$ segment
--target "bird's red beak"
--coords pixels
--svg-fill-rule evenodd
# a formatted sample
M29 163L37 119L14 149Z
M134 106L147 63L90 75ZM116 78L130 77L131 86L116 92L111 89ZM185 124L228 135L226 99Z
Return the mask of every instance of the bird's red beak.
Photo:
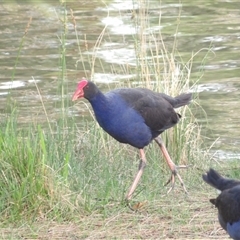
M83 88L88 84L88 81L85 79L83 79L83 80L79 82L76 90L72 97L72 101L74 101L80 98L84 97L84 92Z
M72 101L74 101L85 96L84 95L83 89L77 89L73 95L72 97Z

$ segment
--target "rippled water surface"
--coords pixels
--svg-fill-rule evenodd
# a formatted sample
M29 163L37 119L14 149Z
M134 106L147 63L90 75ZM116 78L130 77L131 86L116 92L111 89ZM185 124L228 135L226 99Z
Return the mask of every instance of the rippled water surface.
M5 109L7 101L14 101L20 110L20 120L26 123L33 121L42 122L46 121L41 102L41 96L51 120L59 118L59 109L61 98L61 92L58 79L61 78L61 51L66 51L67 76L65 82L67 89L64 99L70 98L75 88L77 78L85 76L90 77L100 84L103 89L105 84L135 79L136 58L135 53L134 36L138 30L135 26L134 22L138 13L138 5L131 0L120 1L116 0L108 1L81 1L66 4L67 14L66 25L63 24L65 11L63 5L50 3L28 4L11 3L0 4L0 102L1 110ZM191 89L200 93L200 103L207 114L208 122L205 118L204 114L200 112L197 117L203 125L203 132L207 137L207 142L209 146L216 140L213 150L218 150L218 158L236 158L240 153L240 123L239 119L240 91L240 6L239 0L227 1L167 1L151 1L145 14L149 17L149 27L145 29L145 34L149 35L161 32L163 40L170 52L176 38L177 40L177 49L183 61L188 61L193 54L197 53L194 58L191 77L194 82L200 78L199 82ZM62 36L66 32L65 49L61 47ZM79 114L69 105L69 116ZM159 15L161 15L161 23L159 24Z

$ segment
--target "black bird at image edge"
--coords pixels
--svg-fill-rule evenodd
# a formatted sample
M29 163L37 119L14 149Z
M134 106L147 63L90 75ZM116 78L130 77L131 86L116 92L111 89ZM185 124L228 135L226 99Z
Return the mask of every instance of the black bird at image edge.
M213 187L221 191L218 197L214 199L210 199L210 201L218 210L218 219L221 226L224 230L226 230L230 237L235 240L240 240L240 181L228 178L223 177L215 170L210 168L208 172L202 176L204 181Z

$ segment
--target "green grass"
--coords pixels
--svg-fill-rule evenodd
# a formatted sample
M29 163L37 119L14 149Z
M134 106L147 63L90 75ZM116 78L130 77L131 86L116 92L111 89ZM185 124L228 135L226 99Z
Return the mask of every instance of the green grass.
M58 216L64 216L64 212L69 211L69 206L64 204L65 196L69 194L67 180L66 168L69 168L68 162L71 157L70 149L72 149L69 141L64 142L61 138L61 134L57 133L53 135L46 132L39 126L35 127L33 126L26 129L20 129L16 122L16 116L13 115L6 118L6 123L1 125L0 164L1 165L0 182L1 196L0 200L1 222L14 222L28 219L33 222L42 216L50 216L54 218L58 218Z
M68 109L71 105L68 93L72 91L69 86L66 58L67 21L72 21L75 27L76 38L79 42L79 61L83 60L83 51L80 45L81 41L87 42L87 36L80 40L76 27L77 23L72 12L68 13L66 8L59 17L63 22L62 32L59 38L60 45L59 63L60 67L57 92L60 97L61 119L53 123L49 119L43 99L38 91L47 123L43 125L34 122L30 126L22 128L18 121L18 108L9 103L8 109L12 109L10 114L6 114L0 126L0 220L1 224L0 235L1 239L38 239L60 238L64 239L103 238L109 239L132 238L144 239L149 238L170 238L187 239L200 238L205 239L210 236L217 236L218 239L226 237L224 232L218 230L219 226L215 209L211 207L208 199L216 195L215 191L202 182L201 174L211 166L221 170L226 169L229 176L240 177L237 171L237 161L219 164L208 157L205 151L201 135L201 128L194 117L194 113L198 107L196 94L192 104L188 107L181 108L182 122L162 135L170 154L176 164L191 164L191 168L184 170L179 170L189 192L190 196L186 197L177 179L175 190L168 195L166 194L169 187L164 185L170 176L170 172L157 145L153 143L146 148L147 165L139 185L133 196L132 206L140 202L143 206L135 212L129 209L124 202L125 195L137 171L139 162L139 155L138 150L130 146L118 143L103 131L92 118L90 109L87 117L78 116L72 119L68 115ZM137 86L143 86L157 91L161 91L174 96L189 89L195 83L190 80L192 58L186 63L181 60L176 49L176 39L174 39L173 48L169 50L164 44L161 32L152 34L147 38L144 34L145 29L151 27L146 19L145 12L140 13L134 17L136 27L140 27L139 35L133 36L136 53L136 68L126 69L123 65L121 74L136 73ZM102 62L93 55L89 60L89 66L82 66L82 71L86 72L86 77L91 77L89 72L93 74L97 63L107 73ZM96 41L95 50L104 38L111 39L104 26L102 33ZM26 33L26 30L19 47L19 52L14 66L21 60L21 51ZM133 87L132 79L128 79L118 85ZM87 110L89 105L80 101L74 108L82 107Z

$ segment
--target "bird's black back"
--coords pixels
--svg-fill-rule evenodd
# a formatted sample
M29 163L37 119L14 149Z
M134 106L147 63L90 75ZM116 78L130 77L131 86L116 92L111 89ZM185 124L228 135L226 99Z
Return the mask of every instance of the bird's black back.
M175 125L180 119L181 115L175 112L174 108L177 108L186 105L191 101L192 97L191 93L186 94L182 94L174 98L163 93L154 92L148 89L142 88L127 89L128 88L119 89L113 91L118 93L123 99L143 117L145 122L149 127L153 133L155 132L157 136L165 130Z
M229 223L231 224L240 220L240 185L238 185L234 187L229 189L224 190L216 199L210 199L210 202L214 204L218 209L221 219L220 223L222 227L226 230L226 224Z

